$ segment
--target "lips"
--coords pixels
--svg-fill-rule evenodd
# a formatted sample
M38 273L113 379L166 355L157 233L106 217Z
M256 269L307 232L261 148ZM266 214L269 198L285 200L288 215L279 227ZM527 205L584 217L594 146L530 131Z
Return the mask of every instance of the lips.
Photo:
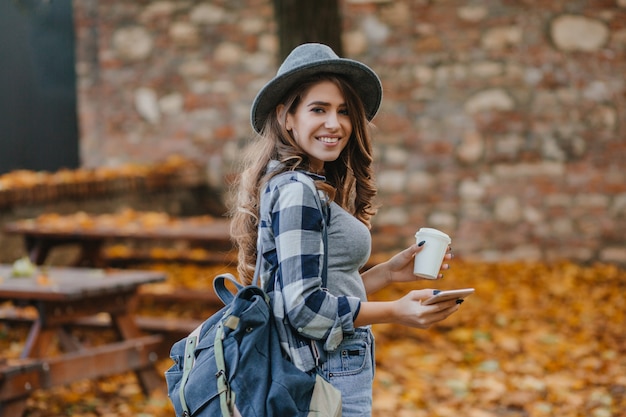
M324 143L333 144L338 142L340 138L336 137L317 137L317 140L320 141Z

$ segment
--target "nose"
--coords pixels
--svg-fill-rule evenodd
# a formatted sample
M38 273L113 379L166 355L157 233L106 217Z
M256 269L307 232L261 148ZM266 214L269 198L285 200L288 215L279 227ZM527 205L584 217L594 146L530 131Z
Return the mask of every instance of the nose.
M334 130L339 128L340 126L338 115L334 112L328 112L327 115L328 115L325 121L325 127L329 129L333 129Z

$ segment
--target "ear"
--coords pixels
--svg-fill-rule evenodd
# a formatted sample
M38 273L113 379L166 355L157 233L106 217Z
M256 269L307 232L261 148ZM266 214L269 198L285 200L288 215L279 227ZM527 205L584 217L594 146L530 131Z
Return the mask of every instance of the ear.
M287 114L284 120L281 116L285 108L285 104L279 104L276 108L276 114L278 122L288 131L291 131L291 127L289 114Z

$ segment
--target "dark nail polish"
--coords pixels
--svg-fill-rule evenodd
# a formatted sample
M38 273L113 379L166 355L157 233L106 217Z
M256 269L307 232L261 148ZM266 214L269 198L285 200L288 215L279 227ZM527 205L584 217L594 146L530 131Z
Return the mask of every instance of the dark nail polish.
M425 240L420 242L419 242L418 246L420 247L424 245L425 244Z
M460 304L459 305L463 303L465 301L462 299L457 299L456 302L456 304Z
M433 289L433 295L435 295L441 292L441 290L439 290L435 289L434 291Z

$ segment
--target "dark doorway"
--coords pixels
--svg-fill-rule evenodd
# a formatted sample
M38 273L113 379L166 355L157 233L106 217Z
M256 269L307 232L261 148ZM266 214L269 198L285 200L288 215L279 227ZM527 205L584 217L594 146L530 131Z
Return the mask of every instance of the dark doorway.
M343 50L341 41L342 23L339 0L321 0L313 1L291 0L273 0L275 18L277 22L280 48L278 63L282 62L295 47L301 44L309 42L316 42L323 43L331 47L337 55L343 56Z
M60 168L75 168L79 165L78 134L76 102L75 44L71 1L41 0L1 0L0 5L0 173L21 169L54 171Z

